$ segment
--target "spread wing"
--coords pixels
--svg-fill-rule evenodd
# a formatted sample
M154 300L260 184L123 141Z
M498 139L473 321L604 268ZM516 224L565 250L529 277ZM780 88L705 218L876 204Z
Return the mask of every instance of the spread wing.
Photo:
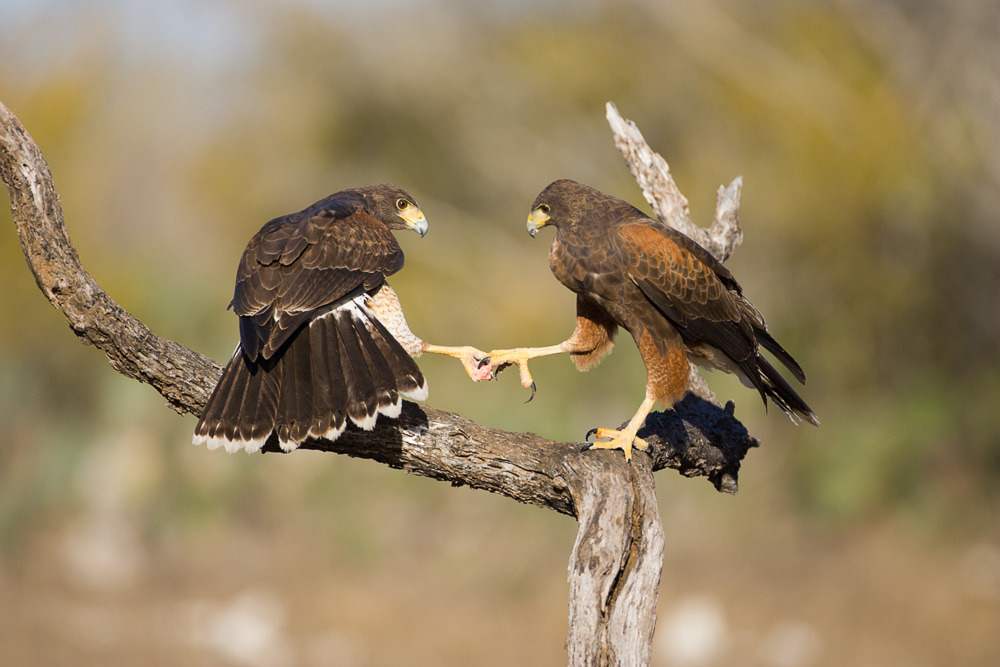
M248 359L270 358L302 324L326 307L380 286L386 277L403 267L403 253L390 231L382 223L366 212L358 200L323 200L307 210L271 220L251 239L240 262L232 307L240 319L241 344Z
M709 345L719 350L749 374L754 368L757 355L757 345L754 333L755 323L744 309L740 288L728 270L703 249L685 236L663 225L637 224L619 226L615 236L626 262L629 277L639 288L645 296L674 326L688 345Z

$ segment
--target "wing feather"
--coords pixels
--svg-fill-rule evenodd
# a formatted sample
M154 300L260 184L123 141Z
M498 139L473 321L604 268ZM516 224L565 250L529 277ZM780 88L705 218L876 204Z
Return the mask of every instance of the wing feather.
M690 247L697 244L681 241L686 237L662 224L626 224L618 229L617 237L625 258L629 277L674 326L684 339L697 343L707 343L719 349L735 362L741 364L756 357L757 347L752 324L743 314L740 307L738 285L726 269L720 274L721 263L704 259L711 256L705 251L695 252Z
M269 358L312 316L313 311L345 298L359 288L373 289L403 266L403 254L391 231L363 209L360 203L347 199L326 199L300 212L271 220L251 239L240 262L232 307L241 320L240 327L244 350L250 359Z

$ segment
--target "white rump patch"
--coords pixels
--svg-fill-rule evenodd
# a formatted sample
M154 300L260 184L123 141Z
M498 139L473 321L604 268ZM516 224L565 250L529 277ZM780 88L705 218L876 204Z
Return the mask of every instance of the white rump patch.
M332 307L326 312L316 317L309 322L310 326L317 321L328 318L332 315L339 313L349 313L357 319L365 321L375 316L367 307L366 304L367 294L361 290L356 290L356 296L346 298L341 302Z
M366 322L375 315L366 307L367 293L360 289L355 290L356 295L352 297L345 297L345 299L322 314L309 321L309 327L319 321L330 317L338 313L342 313L349 314L355 318Z

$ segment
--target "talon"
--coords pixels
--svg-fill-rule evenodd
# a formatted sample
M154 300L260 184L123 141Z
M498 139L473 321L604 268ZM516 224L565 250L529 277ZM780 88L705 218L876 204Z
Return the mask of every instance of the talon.
M580 449L580 453L582 453L586 452L591 449L593 445L591 444L586 444Z
M590 437L596 433L597 433L598 429L599 428L593 428L589 430L585 436L585 441L589 443L590 441ZM584 449L589 449L591 445L589 445Z
M618 449L623 451L627 463L631 464L633 449L646 450L648 446L644 440L635 436L627 429L621 430L606 428L593 428L584 436L590 444L588 448L597 449ZM590 437L595 434L599 441L589 442Z
M478 366L480 369L484 366L490 364L491 357L492 356L488 355L483 358L483 359L479 361Z
M536 382L532 381L530 387L531 391L531 395L529 397L525 402L525 404L530 403L533 399L535 396L537 388L535 383Z

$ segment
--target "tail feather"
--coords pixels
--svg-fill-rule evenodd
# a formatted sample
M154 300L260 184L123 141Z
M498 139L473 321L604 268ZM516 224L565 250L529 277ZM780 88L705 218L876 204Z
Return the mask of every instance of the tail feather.
M374 340L373 333L365 322L354 319L352 323L373 378L378 411L392 417L398 417L401 406L395 375L390 367L388 362Z
M267 360L249 361L238 345L195 428L194 442L213 449L222 446L228 450L258 451L273 433L284 451L292 450L309 437L336 439L344 429L348 420L365 429L373 428L379 415L398 417L401 407L400 395L420 399L426 398L426 383L417 365L387 329L360 303L349 302L319 314L302 326L274 356Z
M244 448L252 451L258 449L264 444L274 417L273 408L276 391L267 381L268 375L254 363L248 363L242 349L238 346L208 402L195 430L194 443L205 444L212 449L222 446L229 451Z
M252 365L244 364L242 358L234 363L239 365L234 370L229 395L222 405L223 414L231 412L242 415L247 409L246 404L248 400L256 391L256 386L260 378L259 372L255 373L255 369ZM238 439L242 426L240 421L227 422L220 422L218 429L225 438L231 440Z
M216 437L222 437L228 440L236 439L240 425L238 421L227 421L222 419L223 415L231 413L239 414L247 391L248 385L252 381L251 373L245 362L242 350L239 346L224 374L224 378L228 378L228 384L218 392L217 411L216 418L220 421L214 422L211 436Z
M799 365L789 353L764 329L755 326L753 330L757 342L767 350L793 374L800 383L805 383L805 376L804 372Z
M288 452L308 437L312 417L312 368L310 338L307 332L303 330L297 334L294 342L285 349L279 361L282 392L278 407L274 428L277 434L280 447Z
M366 430L374 428L377 403L372 375L353 326L348 316L336 315L338 339L342 346L344 378L346 384L348 400L346 406L347 414L356 425Z
M238 344L233 356L225 367L221 378L209 400L195 429L196 437L201 436L209 438L214 438L222 435L224 424L221 418L225 411L226 405L234 394L234 384L238 379L239 371L243 364L241 348Z
M757 361L759 372L758 381L754 383L761 392L762 396L766 395L795 423L802 420L819 427L819 420L811 409L775 368L762 356L758 354Z
M314 435L332 440L339 436L346 427L346 414L343 408L347 402L347 390L343 380L344 374L336 326L333 316L316 319L310 327L310 334L321 341L321 345L314 346L314 351L320 351L316 361L320 366L318 383L323 387L314 394L315 404L314 415L322 415L314 428ZM324 405L339 406L337 410L324 410Z
M234 401L236 412L240 417L225 429L229 441L243 441L248 443L246 449L255 450L262 447L268 435L275 416L278 385L276 374L267 372L261 363L242 364L243 371L237 379L241 382L240 395Z
M324 338L327 332L326 321L320 320L308 328L303 334L309 336L312 366L311 368L312 398L310 409L311 421L308 428L311 433L326 433L330 431L333 423L333 415L324 408L332 404L332 383L330 371L329 350L328 341Z
M240 440L251 443L246 449L253 451L260 449L266 441L275 419L280 391L278 373L269 373L259 366L249 369L252 376L252 382L248 383L244 400L241 406L238 434Z

